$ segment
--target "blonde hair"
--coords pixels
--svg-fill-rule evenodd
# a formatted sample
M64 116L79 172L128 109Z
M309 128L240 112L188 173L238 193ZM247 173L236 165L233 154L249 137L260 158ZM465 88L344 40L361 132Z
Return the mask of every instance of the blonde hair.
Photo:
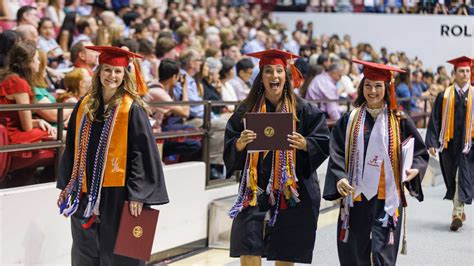
M108 28L109 36L109 43L113 44L116 41L120 39L123 35L124 27L121 25L116 23L112 23Z
M126 93L140 106L150 115L151 113L150 109L148 106L141 98L138 94L135 84L132 80L131 75L127 68L124 66L124 76L122 84L118 87L108 106L110 108L116 105L119 100L121 99L123 94ZM89 93L89 97L90 96L85 108L85 113L90 121L93 121L97 119L95 115L101 103L102 99L102 85L100 79L100 74L103 66L99 65L96 70L93 76L92 81L92 87Z
M85 69L81 68L74 68L72 71L67 73L64 78L64 83L66 91L66 92L62 94L57 97L57 102L60 103L65 102L67 99L72 98L77 98L77 99L81 96L80 93L80 82L83 81L84 77L84 73Z
M46 73L47 62L48 60L46 52L40 49L37 49L39 60L40 62L38 72L34 74L32 78L33 84L35 87L42 88L46 88L49 86L48 85L45 79Z
M96 45L106 46L110 46L111 45L111 41L110 33L107 27L103 25L100 25L97 32L96 43ZM106 38L106 34L108 33L109 34L108 38Z

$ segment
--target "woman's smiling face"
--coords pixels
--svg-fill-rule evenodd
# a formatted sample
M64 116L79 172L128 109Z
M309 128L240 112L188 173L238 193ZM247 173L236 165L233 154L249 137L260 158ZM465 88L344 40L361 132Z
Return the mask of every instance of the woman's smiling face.
M100 79L102 86L106 89L116 90L122 83L124 78L125 72L124 67L118 66L114 66L107 64L103 64L103 65L100 72Z
M286 81L286 72L284 66L280 65L265 65L263 69L262 78L263 86L264 84L265 94L269 96L277 96L281 95Z
M371 80L366 78L364 83L363 92L365 98L367 102L367 106L370 108L382 108L383 106L384 99L385 93L385 85L383 81L379 81Z

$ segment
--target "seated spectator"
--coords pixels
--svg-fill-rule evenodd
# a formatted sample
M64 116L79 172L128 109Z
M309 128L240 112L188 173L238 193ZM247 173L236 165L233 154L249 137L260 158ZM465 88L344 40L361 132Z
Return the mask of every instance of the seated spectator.
M32 90L33 78L33 74L39 71L39 65L38 52L34 46L28 43L17 43L10 51L7 57L7 68L0 71L0 104L28 104L32 103L34 95ZM0 112L0 118L6 119L6 125L9 137L9 142L13 144L37 142L46 138L51 138L56 136L56 129L43 119L33 119L31 110L25 111L16 111Z
M65 17L64 6L64 1L60 0L50 0L49 3L48 8L47 6L45 17L46 17L50 18L53 23L54 28L59 29Z
M103 25L100 25L98 28L97 35L94 43L99 46L111 46L112 42L111 41L109 28Z
M70 72L66 74L64 80L65 92L61 94L57 97L57 102L61 103L66 102L77 103L81 97L85 96L87 92L90 88L92 84L92 78L87 70L83 68L75 68Z
M124 25L117 23L112 23L111 25L107 27L109 35L109 41L108 41L111 45L117 41L118 40L124 37L124 29L125 29Z
M147 82L154 81L158 80L158 75L157 70L159 65L159 61L156 57L153 50L153 44L149 41L146 39L141 39L138 41L139 45L139 54L144 57L141 63L143 77L146 83Z
M434 76L431 72L427 71L424 71L422 75L422 83L421 81L422 91L424 92L428 91L430 88L432 84L433 86L434 80Z
M90 46L94 45L90 42L85 41L81 41L72 46L71 51L71 61L76 68L83 68L87 70L92 77L93 73L93 70L97 63L98 56L99 54L95 51L88 49L85 48L85 46Z
M5 62L7 55L10 50L15 44L19 39L18 33L15 31L11 30L7 30L1 33L0 34L0 68L6 67L5 66Z
M203 100L218 101L222 101L222 84L219 78L219 73L222 68L222 63L220 60L213 57L207 57L206 61L204 62L204 66L202 70ZM225 111L223 106L213 106L211 111L215 114L221 114Z
M180 71L178 62L170 59L166 59L161 62L158 71L160 78L160 82L149 83L149 92L142 98L147 102L169 102L174 101L171 95L177 82L180 82L182 89L182 101L188 101L188 93L186 76L179 73ZM183 124L183 118L189 117L190 108L187 104L183 106L170 106L152 107L153 117L153 121L152 125L154 132L186 130L192 130L196 128L192 126ZM199 141L191 138L185 138L183 142L171 139L164 140L163 149L163 158L172 155L179 155L186 160L194 160L199 158L200 154L201 145Z
M357 90L354 85L349 75L350 69L350 62L344 58L341 62L341 63L343 67L343 74L340 79L337 83L338 93L339 94L341 99L355 99L357 95Z
M224 133L223 129L225 129L228 120L224 117L213 116L211 119L211 130L216 131L210 135L210 154L215 155L210 157L211 169L211 179L221 179L225 177L220 169L222 169L223 161L222 156L217 156L223 154L224 142ZM186 75L186 77L188 88L188 95L189 101L202 101L202 98L199 94L197 85L193 76L198 73L202 64L201 54L196 49L189 49L184 51L180 57L180 61L182 69L182 73ZM190 115L185 123L197 127L203 126L204 110L204 106L202 105L190 106ZM177 100L181 100L182 94L182 88L178 83L173 90Z
M220 83L222 86L221 93L223 102L224 101L238 101L238 99L234 89L230 83L228 82L235 77L235 73L234 69L235 63L232 59L227 58L223 58L220 60L222 64L222 67L219 72L219 77ZM232 105L226 105L227 110L231 112L233 112L236 106Z
M254 65L251 59L247 58L239 60L236 66L236 71L237 75L233 79L229 80L229 82L233 88L237 97L237 100L241 101L245 99L250 91L250 79L252 78Z
M221 47L222 53L223 56L231 59L235 62L239 62L241 60L242 56L238 43L236 41L232 41L228 43L224 43Z
M39 40L38 44L41 49L46 52L49 62L58 64L59 62L63 61L64 52L63 51L57 42L55 38L54 25L52 20L46 17L45 17L40 20L39 25Z
M410 70L408 69L403 69L407 72L405 73L400 73L397 77L395 84L395 88L397 97L402 98L409 98L411 99L406 99L401 102L401 107L408 113L417 112L418 110L416 103L416 99L413 98L412 85L410 78Z
M323 72L323 70L322 66L315 64L311 65L310 65L308 73L305 78L303 83L300 88L298 92L298 95L303 98L306 98L307 90L309 86L314 78L315 77Z
M92 42L93 37L96 36L98 27L96 19L94 17L91 17L87 18L81 18L77 24L77 30L79 34L73 38L72 46L81 41Z
M35 99L36 103L45 103L49 104L52 103L56 103L56 100L52 94L48 92L48 83L46 79L46 68L48 59L46 54L42 49L38 49L39 60L40 62L38 70L34 75L33 80ZM34 112L41 118L44 119L50 123L54 125L57 123L58 113L58 109L39 109ZM63 109L63 121L68 121L69 118L72 112L72 109Z
M76 31L76 13L75 11L71 11L66 13L63 23L60 29L57 37L57 41L61 48L64 52L69 52L72 45L73 40L75 31ZM70 60L74 63L72 59Z
M156 43L155 50L155 54L157 58L161 60L161 59L168 58L173 60L177 60L179 55L179 54L175 49L177 44L176 43L173 39L164 37L163 38L159 38Z
M336 85L340 79L342 75L343 71L343 66L339 63L333 63L328 66L328 71L321 74L315 77L310 84L307 90L305 98L308 100L338 100L339 97ZM331 120L335 121L340 118L339 103L337 102L327 102L325 103L321 103L320 106L321 111L325 112L327 117Z
M183 25L178 28L175 32L178 44L175 49L178 54L185 50L192 45L193 41L194 33L191 27L187 26L188 25Z
M27 5L23 5L17 12L17 22L18 26L25 25L30 25L37 29L38 26L39 18L37 9L35 7Z
M27 41L32 43L36 46L38 45L39 37L38 31L37 28L29 24L24 24L17 27L16 26L16 30L19 35L20 40L23 41Z

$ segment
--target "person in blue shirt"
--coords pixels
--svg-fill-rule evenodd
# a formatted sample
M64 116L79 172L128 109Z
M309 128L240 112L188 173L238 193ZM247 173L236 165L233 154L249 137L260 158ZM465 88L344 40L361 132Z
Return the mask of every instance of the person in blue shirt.
M399 98L410 98L410 100L401 102L400 104L407 113L410 112L417 111L416 100L416 99L411 98L414 97L412 89L412 84L410 80L410 70L408 69L403 69L407 72L405 73L400 73L397 78L395 85L396 91L396 96Z
M224 164L222 156L212 156L215 155L219 155L223 153L224 145L224 130L227 123L228 117L224 116L219 116L213 115L211 118L211 130L217 131L210 135L210 152L211 156L210 160L211 166L211 179L221 179L225 178L224 174L220 170ZM179 59L181 66L181 73L186 76L188 91L188 97L189 101L203 101L202 94L199 92L198 85L194 77L200 70L203 60L199 52L194 49L188 49L182 53ZM204 115L204 105L196 105L190 107L190 114L185 123L193 126L197 128L202 127ZM177 83L173 90L175 99L180 100L182 93L182 89L179 83Z

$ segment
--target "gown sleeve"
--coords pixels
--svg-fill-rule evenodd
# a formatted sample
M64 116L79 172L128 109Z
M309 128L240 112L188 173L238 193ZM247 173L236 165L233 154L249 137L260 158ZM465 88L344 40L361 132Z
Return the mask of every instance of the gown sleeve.
M425 141L427 148L439 148L439 137L441 125L441 120L442 104L444 93L445 92L440 92L442 93L439 93L435 100L432 110L429 122L427 127L427 131Z
M223 157L226 169L226 178L228 178L232 175L234 171L240 170L244 169L247 151L245 148L243 151L237 151L235 144L244 128L241 116L238 112L234 112L234 113L228 121L226 127L225 131L224 144L224 152Z
M327 200L338 200L341 196L338 192L336 186L337 182L342 179L347 177L345 166L345 146L346 130L349 114L344 114L336 123L332 130L330 141L329 148L330 157L326 176L323 194L323 198Z
M131 200L142 202L148 205L154 205L165 204L169 202L168 196L165 183L162 165L157 146L147 114L141 107L134 103L130 109L128 131L127 169L127 181L126 185L130 201Z
M423 140L411 118L408 117L401 120L402 139L404 140L411 136L414 138L414 144L415 142L414 150L413 163L411 168L419 170L419 174L414 178L408 182L404 182L405 187L407 188L411 195L415 197L418 201L422 202L424 197L423 195L422 188L421 184L427 168L429 159L429 155Z
M302 121L302 128L300 133L305 137L307 144L307 151L297 150L297 156L298 160L302 160L304 164L309 167L309 173L304 174L305 177L309 178L326 159L329 155L329 131L325 116L319 109L310 103L306 103L302 117L298 118Z
M69 120L67 130L65 148L64 153L63 153L59 167L57 182L56 187L60 189L64 189L67 185L70 179L72 171L74 160L75 138L76 124L76 120L77 112L82 100L80 100L75 106Z

